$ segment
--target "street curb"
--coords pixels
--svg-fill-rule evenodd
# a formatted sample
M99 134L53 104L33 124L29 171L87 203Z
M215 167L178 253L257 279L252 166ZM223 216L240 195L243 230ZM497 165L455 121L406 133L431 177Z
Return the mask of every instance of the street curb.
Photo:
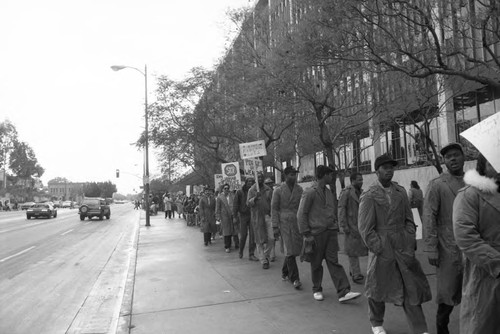
M139 220L137 223L136 230L133 243L133 250L130 258L129 265L126 282L125 284L122 302L119 315L117 326L115 333L118 334L129 334L131 329L132 316L133 306L133 301L135 281L136 268L137 264L138 246L140 230L141 221L146 220L139 216Z

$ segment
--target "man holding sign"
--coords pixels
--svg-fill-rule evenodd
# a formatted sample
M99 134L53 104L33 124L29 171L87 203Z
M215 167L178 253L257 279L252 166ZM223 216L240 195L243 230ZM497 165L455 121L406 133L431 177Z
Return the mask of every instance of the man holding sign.
M263 174L258 174L258 182L252 186L248 192L247 204L251 209L251 224L254 229L254 235L258 256L264 269L269 269L270 256L274 242L274 238L271 219L271 202L272 190L264 184L264 178Z

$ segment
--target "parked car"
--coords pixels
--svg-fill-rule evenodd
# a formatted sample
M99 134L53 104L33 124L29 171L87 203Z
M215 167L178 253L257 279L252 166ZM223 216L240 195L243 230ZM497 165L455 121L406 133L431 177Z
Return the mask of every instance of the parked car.
M35 203L35 204L28 208L26 212L26 215L28 220L32 218L45 217L50 219L52 217L57 217L57 210L53 205L46 203Z
M22 210L26 210L35 204L35 202L27 202L20 204L21 211Z
M99 217L99 220L103 220L103 218L110 219L111 214L110 207L107 203L105 199L101 198L85 198L82 202L81 206L79 208L79 212L80 220L84 220L86 217L90 219L93 217Z
M64 201L63 203L62 201L61 207L64 208L72 208L73 206L73 202L71 201Z

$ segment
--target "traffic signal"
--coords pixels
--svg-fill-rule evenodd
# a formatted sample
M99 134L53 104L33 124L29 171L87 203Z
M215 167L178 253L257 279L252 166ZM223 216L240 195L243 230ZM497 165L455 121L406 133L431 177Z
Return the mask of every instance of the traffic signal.
M116 169L116 178L119 178L119 169Z

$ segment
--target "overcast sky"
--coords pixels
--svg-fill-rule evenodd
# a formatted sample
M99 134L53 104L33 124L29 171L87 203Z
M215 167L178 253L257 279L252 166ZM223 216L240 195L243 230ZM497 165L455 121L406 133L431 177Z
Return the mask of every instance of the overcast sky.
M44 183L55 177L65 177L74 182L99 181L111 181L117 184L119 192L124 194L139 190L144 154L132 146L144 128L144 76L129 68L118 72L111 71L110 65L125 65L144 69L144 64L148 66L148 102L154 102L155 76L164 75L179 79L191 68L196 66L213 67L224 52L228 35L234 28L227 18L226 10L248 5L250 0L77 0L1 0L0 5L0 122L8 118L16 126L21 140L27 142L34 150L39 162L46 171L42 178ZM151 154L151 174L156 173L154 154ZM115 178L115 169L121 169L120 179Z

